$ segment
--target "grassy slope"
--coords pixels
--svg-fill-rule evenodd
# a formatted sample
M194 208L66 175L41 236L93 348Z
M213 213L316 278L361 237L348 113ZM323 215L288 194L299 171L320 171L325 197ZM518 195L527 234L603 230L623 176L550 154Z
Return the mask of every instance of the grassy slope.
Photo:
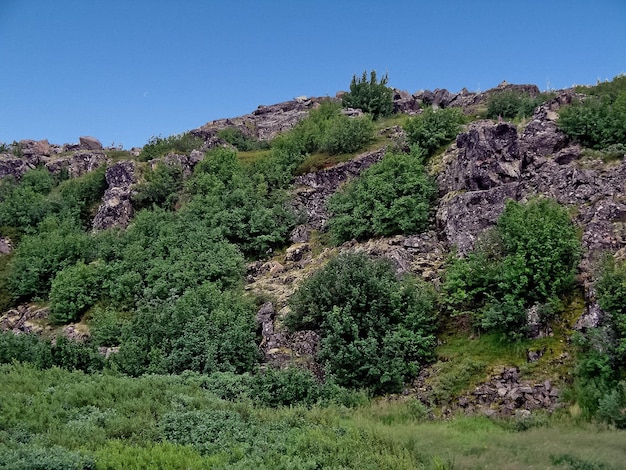
M88 375L56 369L38 371L28 366L15 364L0 366L0 446L6 445L3 455L9 455L8 449L22 448L32 452L39 447L59 446L74 452L83 452L96 459L97 468L139 468L146 465L155 468L376 468L400 469L421 468L496 468L500 469L559 468L622 468L626 458L626 433L579 423L566 416L548 418L539 416L528 422L499 422L480 417L457 417L451 420L427 421L422 407L412 400L394 403L382 401L357 409L330 407L261 409L248 402L231 403L218 399L199 386L194 377L149 376L137 379L107 375ZM235 429L222 428L212 437L221 444L215 448L201 444L183 445L194 431L187 431L164 442L163 417L178 413L210 413L216 410L235 413L245 426Z

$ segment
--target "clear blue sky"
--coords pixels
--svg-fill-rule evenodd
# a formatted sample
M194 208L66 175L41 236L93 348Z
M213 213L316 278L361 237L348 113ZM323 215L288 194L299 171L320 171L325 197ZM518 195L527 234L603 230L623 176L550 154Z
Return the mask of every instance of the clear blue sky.
M568 87L575 83L591 84L626 72L626 0L474 0L353 0L233 0L229 1L195 0L0 0L0 142L46 138L52 143L77 142L80 135L94 135L105 145L141 146L153 135L165 136L195 128L210 120L247 114L261 104L272 104L301 96L334 96L337 91L347 89L352 76L373 69L389 75L389 85L412 92L434 88L486 90L502 81L537 84L541 89Z

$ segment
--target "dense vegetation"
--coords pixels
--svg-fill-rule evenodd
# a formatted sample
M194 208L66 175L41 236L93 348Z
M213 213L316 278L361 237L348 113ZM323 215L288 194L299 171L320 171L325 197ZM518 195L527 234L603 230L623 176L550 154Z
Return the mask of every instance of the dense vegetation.
M559 125L564 132L584 146L593 149L611 151L623 156L626 151L626 76L622 75L610 82L602 83L590 88L580 88L576 90L587 95L580 101L576 102L560 111Z
M148 143L143 147L139 157L139 161L147 161L164 156L170 153L189 154L192 150L196 150L200 148L204 142L202 138L195 136L190 133L182 133L167 137L155 136L151 137Z
M372 166L362 173L359 178L347 184L330 199L328 206L331 215L328 226L334 240L339 243L352 239L362 240L378 236L387 236L399 233L416 233L427 228L432 202L436 192L435 183L425 170L421 157L414 152L409 154L397 153L387 153L381 162Z
M396 149L342 188L329 202L329 237L315 232L309 245L332 258L324 266L298 265L308 273L289 300L290 312L279 321L297 336L301 330L314 330L322 337L312 370L292 366L307 362L294 354L285 370L260 363L260 336L254 313L273 291L258 299L243 288L247 263L283 253L290 232L300 220L288 197L294 175L330 157L349 158L366 147L382 149L382 137L373 132L401 124L400 117L386 118L393 111L392 90L373 73L354 80L341 105L361 108L369 114L361 118L345 117L338 102L327 99L296 126L270 142L260 142L238 128L223 129L217 136L231 146L209 151L190 173L164 155L202 148L203 141L190 134L151 139L136 163L141 180L131 197L136 212L129 228L91 232L91 219L106 187L105 166L77 178L41 168L29 171L18 181L7 177L0 181L0 235L11 238L15 249L10 255L0 255L0 306L2 311L28 301L51 309L43 335L0 333L0 468L501 468L504 461L513 467L618 468L623 464L623 433L586 425L593 417L613 428L626 428L626 264L609 257L597 271L595 293L605 316L602 325L565 341L563 316L575 301L575 270L581 254L580 237L566 209L550 199L536 198L524 203L509 201L493 229L485 232L465 257L451 256L438 289L409 275L398 276L391 263L329 244L397 234L415 234L431 228L436 185L428 170L431 159L455 138L466 118L455 109L428 109L402 122L411 152ZM576 405L548 416L535 411L506 420L477 417L438 420L459 397L504 367L514 365L531 380L559 376L562 399ZM620 78L582 91L588 95L581 103L562 109L559 125L581 144L604 150L626 144L620 133L624 81ZM492 117L522 118L539 98L504 94L490 101ZM556 337L533 340L526 338L529 312L556 329ZM78 331L89 329L90 338L79 343L61 335L60 326L76 322ZM542 347L551 362L527 363L526 349ZM372 401L373 396L406 391L409 396L392 396L396 402ZM576 134L590 115L598 124L586 134ZM413 398L407 385L420 388L424 402ZM427 364L430 371L411 384Z
M475 326L488 331L495 330L513 338L524 336L527 325L527 310L535 305L542 321L546 322L558 313L561 296L573 287L574 276L581 250L579 237L566 209L549 199L531 199L526 205L513 201L508 202L494 229L484 234L472 252L463 258L453 258L447 270L445 283L446 301L456 315L470 312Z
M343 106L361 110L372 115L373 119L376 119L390 115L393 111L393 90L387 86L388 80L387 73L379 81L376 72L371 70L369 81L367 77L367 71L364 71L361 78L354 75L350 84L350 91L346 93L342 96L342 102Z
M333 259L323 269L305 281L291 298L292 313L286 319L288 326L293 329L320 329L322 337L319 359L326 369L326 373L336 379L339 384L355 388L368 387L377 393L400 391L404 382L418 374L420 365L432 358L435 339L433 335L436 315L434 294L425 286L408 280L398 280L389 262L372 260L361 254L345 254Z
M460 130L460 126L465 122L464 116L458 109L452 108L439 109L427 108L420 114L409 119L404 126L408 141L413 148L413 152L425 159L431 157L439 150L455 139Z
M548 100L552 95L548 93L542 93L534 96L528 93L521 92L516 90L495 91L488 99L486 117L493 119L501 118L506 119L522 119L531 117L537 107Z

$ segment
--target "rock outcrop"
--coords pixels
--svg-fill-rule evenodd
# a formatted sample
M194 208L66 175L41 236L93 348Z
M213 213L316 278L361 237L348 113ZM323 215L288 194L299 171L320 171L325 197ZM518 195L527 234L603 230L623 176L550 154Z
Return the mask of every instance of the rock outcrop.
M137 182L134 162L130 161L124 161L115 164L107 169L106 174L106 180L108 185L92 225L95 230L100 230L112 227L125 227L129 224L134 212L131 202L132 186Z
M363 154L347 162L338 164L326 169L296 177L294 183L296 189L294 195L294 206L297 211L307 215L307 225L315 229L323 229L328 219L326 204L331 195L335 193L341 185L350 179L357 176L371 165L380 161L383 157L386 150L383 149Z
M267 106L260 106L251 113L237 118L221 119L209 122L199 128L190 131L193 135L203 138L206 142L214 139L219 131L226 128L237 128L246 136L262 140L270 140L277 135L294 127L296 123L308 115L309 111L319 105L321 98L310 98L300 97L293 100Z

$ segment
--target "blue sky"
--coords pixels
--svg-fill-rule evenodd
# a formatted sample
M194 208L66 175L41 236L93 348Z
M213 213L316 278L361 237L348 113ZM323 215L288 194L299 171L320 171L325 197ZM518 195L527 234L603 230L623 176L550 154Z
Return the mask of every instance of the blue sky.
M75 143L82 134L98 137L104 145L143 146L152 135L166 136L195 128L210 120L247 114L262 104L271 104L302 96L334 96L337 91L347 89L352 76L372 69L389 74L389 85L412 92L434 88L485 90L502 82L537 84L541 89L569 87L573 84L591 84L626 72L626 0L526 0L522 1L412 0L308 0L238 0L224 1L176 0L0 0L0 143L24 139L47 139L52 143Z

